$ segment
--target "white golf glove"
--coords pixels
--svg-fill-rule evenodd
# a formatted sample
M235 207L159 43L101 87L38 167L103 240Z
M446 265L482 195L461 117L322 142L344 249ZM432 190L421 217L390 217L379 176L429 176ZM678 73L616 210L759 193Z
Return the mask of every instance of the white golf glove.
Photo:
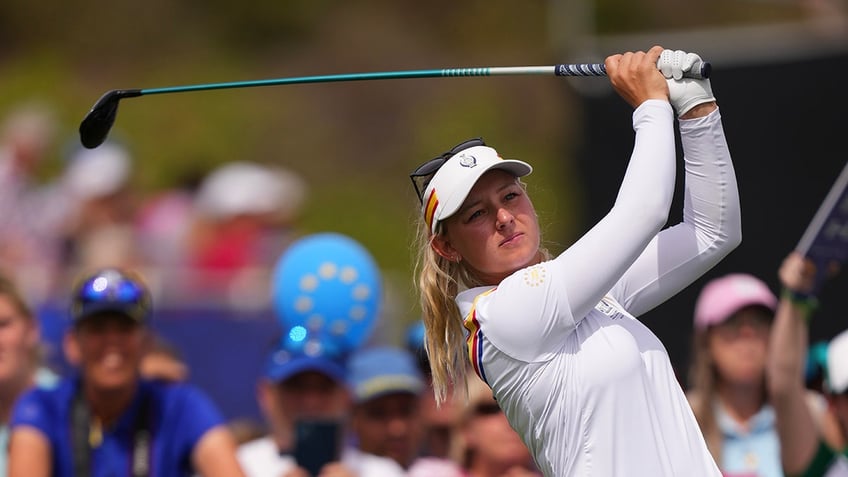
M678 116L683 115L697 105L708 102L715 101L709 79L684 78L683 75L694 67L700 68L702 63L701 59L697 54L689 53L679 50L666 50L661 53L657 66L667 80L669 91L669 99Z

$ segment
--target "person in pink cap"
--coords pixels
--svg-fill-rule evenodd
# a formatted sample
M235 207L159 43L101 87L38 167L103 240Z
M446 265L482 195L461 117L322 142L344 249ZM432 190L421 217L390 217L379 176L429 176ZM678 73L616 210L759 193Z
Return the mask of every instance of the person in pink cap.
M777 434L775 412L769 402L765 368L768 362L770 331L778 304L778 298L763 281L749 274L735 273L717 278L707 283L702 290L695 305L693 348L687 396L712 454L726 477L748 476L769 477L783 477L779 438ZM821 396L808 392L806 400L816 415L821 416L825 406Z

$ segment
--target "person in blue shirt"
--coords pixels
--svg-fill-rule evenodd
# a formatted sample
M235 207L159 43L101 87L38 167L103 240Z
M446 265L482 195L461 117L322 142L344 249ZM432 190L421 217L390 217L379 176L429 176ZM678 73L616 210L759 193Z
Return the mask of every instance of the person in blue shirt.
M23 294L11 276L0 273L0 477L6 477L6 465L9 433L8 424L12 409L17 398L33 386L48 388L54 386L59 377L43 364L40 347L41 339L39 322Z
M114 476L176 476L239 477L244 475L235 457L235 442L217 408L202 391L189 385L147 380L140 376L139 365L152 340L148 325L151 312L150 292L140 278L132 272L115 269L104 269L87 276L72 293L70 344L79 358L79 371L65 378L53 390L33 389L19 399L12 414L8 470L10 477L87 476L99 477Z

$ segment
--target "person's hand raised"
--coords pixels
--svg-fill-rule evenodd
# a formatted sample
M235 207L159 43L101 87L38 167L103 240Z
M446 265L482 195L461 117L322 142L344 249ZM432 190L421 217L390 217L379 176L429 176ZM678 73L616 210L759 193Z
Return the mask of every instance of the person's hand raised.
M605 61L605 65L610 82L618 94L629 104L635 108L650 99L657 99L668 101L669 92L667 82L657 66L658 60L663 50L662 46L655 46L646 52L628 52L609 56Z

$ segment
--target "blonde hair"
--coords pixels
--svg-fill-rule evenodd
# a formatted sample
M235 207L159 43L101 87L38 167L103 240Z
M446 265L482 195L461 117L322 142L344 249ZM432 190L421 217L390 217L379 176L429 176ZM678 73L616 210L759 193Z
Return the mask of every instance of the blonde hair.
M422 316L425 328L425 346L431 370L433 389L438 407L446 400L447 394L452 384L459 384L453 388L455 393L461 392L467 397L467 374L469 369L463 318L455 301L460 290L488 285L471 273L464 263L451 261L439 255L431 245L434 237L445 232L443 223L437 224L436 233L432 235L428 226L419 213L416 244L417 255L415 273L418 279ZM544 248L539 247L539 255L544 260L550 259L550 253ZM523 182L518 182L524 187Z
M471 279L460 263L453 262L437 254L431 245L433 237L422 217L418 222L417 250L418 254L415 271L418 281L423 320L425 328L425 346L431 370L432 383L437 405L440 406L446 399L451 383L465 383L467 373L466 358L464 347L465 339L461 315L455 300L461 284L467 286L463 279ZM442 227L440 223L436 233L442 233Z

